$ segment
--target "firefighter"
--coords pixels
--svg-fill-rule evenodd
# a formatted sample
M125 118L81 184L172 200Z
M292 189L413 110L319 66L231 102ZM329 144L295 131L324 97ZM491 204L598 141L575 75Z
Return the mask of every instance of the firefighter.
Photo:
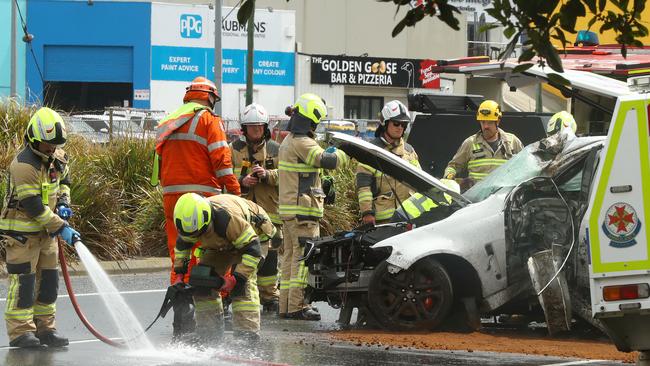
M364 164L357 164L356 181L361 218L364 224L379 224L389 222L399 204L398 200L403 201L412 193L408 187L395 179L384 175L382 172ZM405 105L397 100L387 102L381 111L380 118L382 123L375 132L375 139L370 142L375 145L389 151L415 166L420 167L417 155L413 147L405 142L403 136L411 120L408 110Z
M492 100L486 100L479 105L476 118L480 125L481 130L465 139L445 170L443 175L447 179L455 179L458 173L467 172L468 177L462 180L461 187L465 191L477 182L485 178L488 174L511 158L523 149L523 143L513 134L503 131L499 126L502 117L502 113L498 103Z
M9 282L5 313L6 326L11 347L36 347L42 345L60 347L68 345L68 339L57 333L55 325L55 302L58 295L57 243L55 236L61 236L69 246L81 235L65 221L73 214L70 208L70 183L67 156L61 147L66 143L66 131L64 121L57 112L45 107L36 111L30 120L25 133L25 145L16 155L9 167L9 183L0 220L0 233L5 240L7 269Z
M554 114L549 120L547 124L547 131L546 129L547 136L553 135L559 132L564 128L568 128L575 134L577 130L577 125L573 115L566 111L561 111Z
M276 229L264 209L251 201L232 195L217 195L206 198L194 193L186 193L180 197L174 209L174 222L179 234L176 244L174 265L176 274L188 274L189 268L190 252L197 242L201 243L198 249L198 262L189 273L189 282L195 290L193 296L195 305L196 335L201 342L210 343L218 342L222 338L224 326L223 306L220 291L229 292L232 298L233 330L235 338L251 341L259 340L260 320L259 297L256 274L260 260L263 260L262 249L276 234ZM224 280L218 287L210 285L210 279L216 277ZM182 281L179 275L178 284Z
M279 144L270 139L271 135L268 125L269 117L264 107L254 103L244 109L240 121L243 137L230 144L233 162L239 175L239 179L243 197L256 203L264 209L280 234L282 229L282 223L278 214L278 158ZM277 312L278 308L279 291L277 286L278 278L278 248L282 245L281 234L269 244L271 245L262 247L262 254L265 258L257 274L257 280L261 303L265 312Z
M319 237L319 221L323 214L324 194L321 184L320 169L334 169L347 162L348 158L343 152L331 146L326 151L316 142L314 132L319 122L326 117L327 109L324 100L316 95L308 93L301 96L289 112L291 116L288 128L290 132L280 145L279 158L279 178L280 196L279 215L283 222L284 239L280 287L280 298L279 313L280 317L304 320L320 320L320 314L314 309L305 305L304 296L307 272L303 261L299 261L303 254L304 239Z
M438 213L436 209L442 206L449 207L452 202L452 197L445 193L443 197L445 201L441 202L437 202L425 195L420 193L415 193L402 202L401 206L397 208L390 222L403 222L407 221L413 224L417 227L425 225L448 217L452 213L447 210ZM439 181L452 191L460 194L460 185L454 180L442 179Z
M212 110L216 102L220 101L215 85L204 77L196 77L187 88L183 100L184 104L161 121L157 127L156 150L152 183L157 184L156 172L160 169L160 181L162 186L168 248L172 263L174 263L174 250L177 233L174 224L173 213L176 202L181 195L187 192L193 192L206 196L219 194L223 188L235 195L240 195L240 187L233 170L230 153L221 119ZM191 313L183 319L175 312L174 335L178 336L193 329ZM174 283L177 277L172 265L170 282ZM189 265L190 269L196 262L196 258L191 258ZM189 277L186 273L183 281L188 282ZM183 309L183 313L188 313L187 309Z

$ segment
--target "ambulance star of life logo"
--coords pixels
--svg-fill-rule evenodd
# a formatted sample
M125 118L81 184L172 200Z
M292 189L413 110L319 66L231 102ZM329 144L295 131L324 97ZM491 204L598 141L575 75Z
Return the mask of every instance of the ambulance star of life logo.
M634 239L641 230L641 223L634 208L629 204L620 202L612 205L607 211L603 221L602 228L605 234L611 241L610 246L617 248L626 248L634 245L638 242Z

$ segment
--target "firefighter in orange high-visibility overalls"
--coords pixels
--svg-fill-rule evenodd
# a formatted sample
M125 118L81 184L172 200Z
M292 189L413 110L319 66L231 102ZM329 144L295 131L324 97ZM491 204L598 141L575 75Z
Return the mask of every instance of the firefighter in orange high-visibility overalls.
M156 150L152 183L157 183L159 173L163 194L163 202L166 221L165 227L168 240L167 242L172 264L170 283L177 282L173 266L177 232L173 219L173 210L178 199L183 193L192 192L206 196L210 196L221 193L224 188L230 194L240 195L240 188L237 177L233 173L231 154L221 119L211 111L216 102L220 101L215 84L203 77L196 77L188 87L183 100L184 104L161 121L157 127ZM194 327L192 311L187 309L175 309L174 337L192 331ZM183 277L184 282L189 281L189 271ZM190 269L196 262L196 258L191 258ZM178 313L185 313L184 318Z

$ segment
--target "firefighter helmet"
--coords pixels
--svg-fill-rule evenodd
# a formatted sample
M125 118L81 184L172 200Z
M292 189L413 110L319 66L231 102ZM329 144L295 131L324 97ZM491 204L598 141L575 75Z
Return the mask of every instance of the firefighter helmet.
M253 103L247 106L246 106L241 116L240 123L242 126L250 124L261 124L268 125L269 121L269 116L265 108L261 104Z
M46 107L42 107L33 114L28 124L25 135L27 139L30 143L43 142L54 145L64 145L67 137L65 124L61 116L55 111Z
M406 122L411 123L411 118L409 112L406 106L401 102L397 100L392 100L385 104L381 111L381 119L384 123L390 120L398 122Z
M195 193L184 193L178 200L174 208L174 223L181 236L190 237L196 237L204 233L211 221L211 205L205 198Z
M502 114L500 107L498 103L492 100L484 100L480 105L477 111L476 117L477 121L493 121L497 122L501 120Z
M548 136L550 136L558 132L564 128L569 128L575 133L577 129L577 125L573 115L566 111L561 111L556 113L550 118L548 122L546 131Z
M294 113L295 112L317 124L323 119L327 116L327 108L323 99L317 95L310 93L302 94L293 106Z
M186 103L191 100L203 100L210 101L208 96L212 95L214 97L214 101L217 102L221 100L216 87L213 82L204 77L196 77L186 88L186 92L182 102Z

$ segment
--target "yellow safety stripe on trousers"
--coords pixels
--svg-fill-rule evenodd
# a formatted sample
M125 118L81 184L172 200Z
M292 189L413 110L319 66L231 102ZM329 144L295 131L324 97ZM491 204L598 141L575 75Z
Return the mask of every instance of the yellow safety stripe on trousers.
M56 216L48 206L45 206L43 212L39 215L35 217L34 218L35 221L44 226L53 218Z
M259 276L257 281L257 285L261 287L275 285L277 284L277 275L272 275L274 276Z
M506 159L490 158L481 158L483 159L478 159L470 160L467 164L468 169L483 166L499 166L503 164L507 161Z
M282 280L281 279L279 286L281 291L282 290L288 290L290 287L290 281Z
M372 192L366 191L360 191L362 192L358 192L358 200L360 203L363 202L369 202L373 200L373 197Z
M43 226L37 222L33 220L9 219L0 219L0 230L17 232L22 233L36 233L44 230Z
M41 194L41 185L39 184L22 184L24 185L20 185L16 186L16 190L15 190L18 200L22 200L29 197L36 196L40 196Z
M393 208L389 208L389 209L378 211L375 214L375 219L380 221L390 219L393 215L395 211L395 209Z
M260 308L260 306L259 302L247 301L233 301L232 306L232 311L235 312L259 312Z
M252 256L252 255L247 254L243 254L242 257L242 264L250 267L256 269L261 259L262 258Z
M490 173L483 173L473 172L469 172L469 177L472 178L476 180L481 180L486 177Z
M315 217L319 218L323 216L323 209L316 207L306 207L295 205L279 205L279 215L298 215Z
M235 247L235 248L239 249L243 247L251 241L256 235L255 231L249 225L232 243Z
M210 193L217 194L221 193L221 189L214 187L205 185L187 184L177 185L162 186L163 193L174 193L193 192Z
M317 156L321 155L322 154L324 150L319 146L314 146L309 150L306 161L307 164L313 166Z
M307 268L304 263L304 261L300 261L299 263L297 277L294 277L290 278L289 284L289 288L303 288L307 286Z
M215 311L215 310L219 313L223 312L223 308L222 301L220 297L212 298L208 298L198 297L194 299L195 307L195 312Z
M48 304L43 304L35 303L34 307L33 308L33 312L34 316L54 315L56 312L56 303Z
M279 225L283 223L280 217L277 213L267 213L273 224L277 224Z
M10 284L7 296L6 302L5 315L5 319L19 320L23 320L27 321L33 319L33 307L25 308L16 308L18 298L19 284L19 275L15 274L9 274L9 278Z
M284 161L280 161L278 168L280 171L284 171L304 173L309 173L318 172L319 168L307 164L299 163L292 163Z
M174 248L174 254L176 259L185 259L190 257L191 249L179 250L176 248Z

